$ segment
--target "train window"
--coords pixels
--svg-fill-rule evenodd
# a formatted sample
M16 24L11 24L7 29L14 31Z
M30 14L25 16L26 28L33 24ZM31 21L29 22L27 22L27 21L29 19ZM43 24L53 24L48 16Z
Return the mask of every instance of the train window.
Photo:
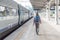
M5 7L1 6L0 7L0 17L4 16L5 14L4 15L5 9Z
M5 7L1 6L0 7L0 11L4 11L5 9Z
M6 29L9 29L12 26L13 27L13 25L15 25L18 24L18 13L17 13L17 9L11 8L10 7L0 6L0 23L1 25L0 25L0 34L2 31L5 31ZM5 29L5 28L7 28ZM4 29L4 30L3 29Z
M16 10L14 9L11 10L13 11L11 12L16 13Z

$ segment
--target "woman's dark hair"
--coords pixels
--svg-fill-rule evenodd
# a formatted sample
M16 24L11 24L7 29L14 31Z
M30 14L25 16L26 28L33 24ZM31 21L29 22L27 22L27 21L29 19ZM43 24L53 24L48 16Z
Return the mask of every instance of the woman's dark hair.
M37 11L36 16L39 16L38 12Z

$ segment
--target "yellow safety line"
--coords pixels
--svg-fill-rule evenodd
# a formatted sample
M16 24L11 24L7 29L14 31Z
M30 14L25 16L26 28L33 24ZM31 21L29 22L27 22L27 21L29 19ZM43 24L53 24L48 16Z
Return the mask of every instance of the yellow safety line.
M19 33L14 40L19 40L22 36L26 30L27 29L23 29L22 32Z

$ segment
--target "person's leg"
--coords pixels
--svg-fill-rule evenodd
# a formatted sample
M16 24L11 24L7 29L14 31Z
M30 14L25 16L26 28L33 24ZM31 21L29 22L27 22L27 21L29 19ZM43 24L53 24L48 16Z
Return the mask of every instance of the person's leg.
M39 24L37 22L36 27L36 32L38 36L39 30Z
M37 24L35 24L36 28L36 35L37 33Z
M39 24L37 22L37 34L39 34Z

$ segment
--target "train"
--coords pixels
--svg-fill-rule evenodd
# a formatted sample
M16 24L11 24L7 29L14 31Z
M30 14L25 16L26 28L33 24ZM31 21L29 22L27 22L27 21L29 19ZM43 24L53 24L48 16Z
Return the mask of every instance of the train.
M4 38L14 31L26 22L33 17L33 15L32 11L26 8L12 0L2 0L4 1L0 0L0 39L3 39Z

